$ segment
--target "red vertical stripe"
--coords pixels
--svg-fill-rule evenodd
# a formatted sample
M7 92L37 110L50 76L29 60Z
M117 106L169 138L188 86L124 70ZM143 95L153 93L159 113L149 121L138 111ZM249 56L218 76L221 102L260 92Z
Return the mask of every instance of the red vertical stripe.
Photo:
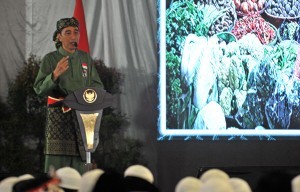
M76 0L74 12L73 16L79 21L79 25L80 37L78 44L78 49L82 50L89 53L90 52L89 47L88 37L86 28L85 17L83 5L82 0Z

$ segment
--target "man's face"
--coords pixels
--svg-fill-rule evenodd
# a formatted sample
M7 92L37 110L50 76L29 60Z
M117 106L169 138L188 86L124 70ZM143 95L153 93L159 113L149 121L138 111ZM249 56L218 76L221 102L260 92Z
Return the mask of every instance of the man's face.
M58 38L62 43L62 47L67 51L71 53L74 53L77 48L76 44L78 43L80 35L79 32L78 28L70 26L65 28L58 34Z

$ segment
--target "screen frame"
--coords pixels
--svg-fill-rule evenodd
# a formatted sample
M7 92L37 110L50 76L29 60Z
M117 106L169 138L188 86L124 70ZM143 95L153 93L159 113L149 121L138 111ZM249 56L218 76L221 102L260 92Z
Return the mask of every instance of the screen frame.
M231 138L239 138L247 140L244 136L251 137L257 137L261 139L263 136L269 140L274 140L282 138L287 139L300 139L300 129L263 129L259 130L253 129L237 129L215 130L187 129L173 129L167 128L167 114L166 108L167 106L166 91L166 32L166 0L158 0L159 18L158 28L159 40L159 91L158 89L159 97L159 111L158 128L159 134L158 140L164 140L164 138L169 137L170 140L173 137L187 137L194 136L204 139L201 137L212 136L213 140L221 138L218 136L225 136Z

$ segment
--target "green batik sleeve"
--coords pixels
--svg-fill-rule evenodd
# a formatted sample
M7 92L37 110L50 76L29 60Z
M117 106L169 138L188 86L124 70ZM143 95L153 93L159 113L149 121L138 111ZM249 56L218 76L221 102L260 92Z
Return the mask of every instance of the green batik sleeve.
M46 56L42 61L40 69L37 76L34 84L33 87L36 93L41 96L46 96L50 94L52 90L56 85L52 78L52 71L51 66L49 61Z

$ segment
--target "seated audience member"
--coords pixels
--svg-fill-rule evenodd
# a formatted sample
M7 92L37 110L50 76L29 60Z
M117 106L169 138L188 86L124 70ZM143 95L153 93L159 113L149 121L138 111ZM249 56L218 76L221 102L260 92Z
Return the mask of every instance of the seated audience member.
M292 192L300 192L300 175L298 175L294 177L291 182Z
M233 189L229 183L229 182L230 181L223 178L214 177L216 178L210 178L210 179L205 181L201 187L200 191L198 192L234 192Z
M123 175L113 170L105 170L105 171L98 179L93 189L93 192L123 192L125 191L124 184Z
M252 192L251 188L247 181L243 180L244 179L238 178L233 177L229 179L229 183L231 186L234 192Z
M0 192L12 192L13 190L13 186L19 181L18 177L13 176L9 176L11 177L8 177L4 179L0 182Z
M203 183L207 181L212 178L218 178L222 179L227 180L230 178L228 174L222 170L214 168L206 170L201 176L200 179Z
M13 188L15 184L24 180L35 178L32 175L28 174L23 174L25 175L21 175L17 177L14 176L8 177L4 179L0 182L0 192L4 191L7 192L13 191Z
M25 174L18 176L19 181L21 181L29 179L34 179L34 176L30 174Z
M83 174L81 180L79 190L79 192L92 192L99 178L104 172L102 169L96 169L89 171Z
M154 178L152 172L146 167L142 165L132 165L127 168L124 173L124 181L126 189L126 191L141 191L154 192L158 192L159 190L154 184Z
M46 175L42 175L42 176L37 177L20 181L16 183L15 184L13 187L13 192L38 192L42 191L53 192L63 192L63 190L58 187L58 183L61 181L59 179L50 177Z
M80 186L81 176L79 172L75 169L70 167L65 167L58 169L56 172L56 177L60 179L59 187L60 187L66 192L76 192L78 191Z
M190 176L185 176L187 177L182 178L177 184L175 188L175 192L200 192L200 189L202 185L202 182L198 178Z

